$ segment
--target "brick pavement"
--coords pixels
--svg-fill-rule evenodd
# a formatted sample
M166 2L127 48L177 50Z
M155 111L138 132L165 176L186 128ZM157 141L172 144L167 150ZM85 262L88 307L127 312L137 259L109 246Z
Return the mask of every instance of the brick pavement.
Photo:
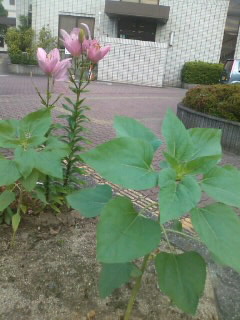
M114 131L112 127L113 120L115 115L124 115L136 118L150 128L161 138L161 124L167 109L171 108L176 112L177 103L182 99L185 94L185 90L176 88L154 88L129 85L103 83L99 82L94 82L89 86L90 92L86 94L86 102L91 108L88 114L92 121L88 126L89 130L88 136L92 142L92 147L110 139L114 137ZM39 98L35 92L34 85L43 93L46 86L46 77L34 77L9 75L9 76L0 77L0 117L5 119L10 117L21 118L26 114L39 108L40 104ZM232 154L226 153L223 159L223 164L232 164L240 167L240 157ZM55 88L55 94L63 93L70 94L66 84L62 83L56 83ZM155 200L157 195L157 189L144 191L143 194ZM59 101L54 112L54 118L65 111L61 106L61 101ZM161 151L158 151L154 159L154 166L157 167L161 158ZM208 202L206 196L202 202Z

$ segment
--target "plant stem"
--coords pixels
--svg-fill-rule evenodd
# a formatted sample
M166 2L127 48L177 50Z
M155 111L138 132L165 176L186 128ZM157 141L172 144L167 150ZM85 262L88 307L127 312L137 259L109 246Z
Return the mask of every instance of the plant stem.
M124 320L130 320L130 319L132 312L133 307L136 299L136 297L141 287L142 278L148 264L149 258L150 258L150 254L149 254L144 257L144 258L141 269L141 275L137 278L134 286L132 290L131 296L129 300L126 312L124 316Z
M176 230L170 229L164 229L168 232L174 233L179 235L184 236L193 240L201 242L201 240L196 237L191 236L187 234Z

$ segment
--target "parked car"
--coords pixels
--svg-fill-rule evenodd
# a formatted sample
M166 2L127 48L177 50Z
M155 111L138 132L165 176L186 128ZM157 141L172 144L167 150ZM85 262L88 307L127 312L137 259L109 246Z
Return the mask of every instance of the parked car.
M240 59L228 59L225 63L224 65L224 69L221 76L220 83L227 84L231 84L240 83Z

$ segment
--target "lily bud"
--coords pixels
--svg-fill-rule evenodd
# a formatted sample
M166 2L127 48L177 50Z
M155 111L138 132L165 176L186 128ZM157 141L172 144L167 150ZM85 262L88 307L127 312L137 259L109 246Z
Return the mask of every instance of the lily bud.
M80 29L79 34L79 38L78 36L79 39L79 41L82 45L85 39L85 34L83 29Z

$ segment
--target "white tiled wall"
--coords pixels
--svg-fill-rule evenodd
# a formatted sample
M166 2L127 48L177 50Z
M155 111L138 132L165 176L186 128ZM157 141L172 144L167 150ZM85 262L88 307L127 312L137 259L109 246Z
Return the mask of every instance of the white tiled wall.
M229 3L229 0L160 0L161 4L170 6L170 15L169 20L166 25L158 27L156 40L161 42L168 41L170 32L174 32L173 46L169 47L165 72L164 85L169 86L180 86L181 82L181 71L182 67L185 62L199 60L209 62L219 62L227 12Z
M102 44L111 46L111 52L99 63L98 70L98 79L105 81L136 84L137 85L153 86L162 87L163 83L163 79L166 62L167 50L168 45L165 43L158 43L114 38L103 37L99 38Z

